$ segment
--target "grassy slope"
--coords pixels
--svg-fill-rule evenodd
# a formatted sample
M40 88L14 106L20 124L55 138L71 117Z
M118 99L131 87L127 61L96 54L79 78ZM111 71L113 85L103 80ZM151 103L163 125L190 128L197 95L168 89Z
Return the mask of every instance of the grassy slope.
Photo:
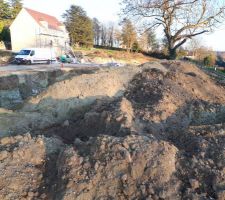
M92 48L93 49L75 49L75 51L80 51L85 55L92 59L101 58L105 59L109 59L112 58L116 60L119 60L130 63L128 62L136 61L139 63L143 63L152 61L156 61L157 59L147 56L144 55L140 53L132 53L122 50L112 50Z

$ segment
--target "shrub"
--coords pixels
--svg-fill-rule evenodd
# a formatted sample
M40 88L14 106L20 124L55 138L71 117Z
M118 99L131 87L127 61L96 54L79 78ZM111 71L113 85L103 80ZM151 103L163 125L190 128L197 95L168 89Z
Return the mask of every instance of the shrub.
M210 56L206 56L203 60L204 65L208 66L212 66L215 65L215 60L212 55L208 55Z

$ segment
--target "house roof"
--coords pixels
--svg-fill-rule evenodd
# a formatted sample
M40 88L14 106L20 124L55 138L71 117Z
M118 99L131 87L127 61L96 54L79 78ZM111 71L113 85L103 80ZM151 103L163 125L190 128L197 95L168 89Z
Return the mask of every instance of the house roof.
M41 23L41 21L46 21L48 24L48 28L56 30L60 30L60 27L58 27L63 25L56 17L43 13L27 8L24 8L34 19L40 26L44 26Z

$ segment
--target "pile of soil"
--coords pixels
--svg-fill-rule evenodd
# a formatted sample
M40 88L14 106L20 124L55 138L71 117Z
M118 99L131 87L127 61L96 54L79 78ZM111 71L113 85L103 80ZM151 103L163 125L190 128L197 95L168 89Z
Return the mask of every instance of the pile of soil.
M22 136L8 137L2 138L0 141L0 199L4 200L19 199L49 199L48 197L52 198L50 192L55 187L51 184L53 181L57 173L57 169L55 168L57 157L59 153L62 149L63 145L61 141L55 138L46 138L42 136L32 138L30 134L26 134Z
M100 134L116 136L122 137L131 134L152 134L163 139L167 139L175 133L187 130L190 125L216 124L225 122L225 103L224 88L218 85L205 74L195 66L189 64L177 62L164 62L164 66L148 67L148 63L139 67L144 69L134 77L130 82L122 97L114 98L105 98L96 101L89 109L74 115L63 123L55 126L45 132L49 135L59 135L67 141L71 142L77 137L85 141L89 138Z
M187 63L166 61L155 67L148 67L148 63L138 67L143 68L130 82L122 96L104 98L97 100L87 109L73 114L62 122L43 130L32 130L33 139L30 135L3 138L0 142L0 168L1 176L0 195L1 199L63 199L67 200L78 199L82 200L91 199L105 200L116 199L181 200L185 199L207 200L212 199L225 200L225 89L219 85L207 75L195 66Z

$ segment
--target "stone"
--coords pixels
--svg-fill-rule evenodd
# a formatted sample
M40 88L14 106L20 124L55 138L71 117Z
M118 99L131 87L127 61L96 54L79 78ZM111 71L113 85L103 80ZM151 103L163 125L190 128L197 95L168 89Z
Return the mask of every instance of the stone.
M99 163L97 161L94 166L95 170L96 171L97 171L99 167Z
M1 146L2 145L6 145L11 143L11 138L9 137L5 137L6 138L2 138L0 141Z
M63 122L62 126L64 127L68 127L70 125L69 120L67 120Z
M199 188L199 181L195 179L190 179L189 182L192 188L193 190L194 188L194 190Z
M4 151L0 152L0 161L1 161L7 158L8 154L8 152L7 151Z
M76 138L74 142L75 145L79 145L83 143L79 138Z
M28 192L28 197L34 197L34 193L32 192Z
M217 192L217 199L220 200L224 200L225 198L225 190Z

